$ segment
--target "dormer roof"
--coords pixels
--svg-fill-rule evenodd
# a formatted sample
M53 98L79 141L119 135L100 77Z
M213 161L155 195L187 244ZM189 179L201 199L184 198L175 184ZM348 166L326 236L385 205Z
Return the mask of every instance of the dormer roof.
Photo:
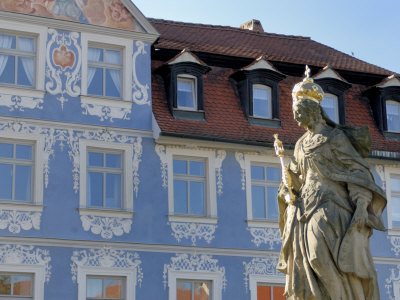
M189 50L189 48L186 48L183 50L177 55L168 61L166 64L171 65L184 62L189 62L201 65L207 67L208 67L206 63L205 63L198 57Z
M338 80L343 82L348 83L344 78L329 65L327 65L319 72L313 76L313 79L321 79L330 78Z
M258 69L264 69L272 71L279 73L281 73L268 61L266 56L260 56L250 64L243 68L241 69L244 71L250 71Z
M379 88L394 87L400 87L400 77L393 74L389 76L382 81L375 86Z

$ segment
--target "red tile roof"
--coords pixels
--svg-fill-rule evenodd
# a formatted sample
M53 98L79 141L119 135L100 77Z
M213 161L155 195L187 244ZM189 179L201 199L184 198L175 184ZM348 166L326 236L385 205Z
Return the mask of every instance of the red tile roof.
M179 50L180 51L188 47L193 52L202 52L230 56L255 59L262 55L266 55L270 61L287 62L297 64L306 64L319 67L323 67L329 64L335 69L384 75L390 75L394 73L387 70L360 60L356 58L319 43L307 37L255 32L249 30L231 27L178 22L159 19L149 19L153 26L158 30L161 35L155 46L159 48Z

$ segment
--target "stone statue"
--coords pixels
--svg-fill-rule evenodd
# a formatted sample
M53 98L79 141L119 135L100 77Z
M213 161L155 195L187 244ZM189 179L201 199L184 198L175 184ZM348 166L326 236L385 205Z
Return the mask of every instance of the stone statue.
M293 159L288 166L284 166L284 177L278 193L279 215L279 224L282 241L282 247L277 268L286 275L285 295L288 299L303 300L378 300L379 296L377 277L369 247L369 239L373 229L385 230L382 218L382 212L386 205L385 193L375 183L368 165L364 159L369 154L370 138L368 127L359 128L336 124L328 118L320 105L324 95L320 86L313 82L307 70L305 79L295 86L292 93L294 119L307 131L296 143ZM276 144L276 148L280 148L283 155L282 145Z

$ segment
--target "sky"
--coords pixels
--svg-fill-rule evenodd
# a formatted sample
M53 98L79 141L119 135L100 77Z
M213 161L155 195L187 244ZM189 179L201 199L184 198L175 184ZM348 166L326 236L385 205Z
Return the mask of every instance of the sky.
M241 0L132 0L141 12L147 17L186 22L238 27L243 23L252 19L260 20L265 32L289 35L305 36L369 63L382 67L393 72L400 73L400 0L394 0Z

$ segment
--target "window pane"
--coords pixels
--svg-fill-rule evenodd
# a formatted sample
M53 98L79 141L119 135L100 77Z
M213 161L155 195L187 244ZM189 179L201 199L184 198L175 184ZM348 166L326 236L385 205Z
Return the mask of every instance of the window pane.
M206 282L195 282L194 285L194 300L209 300L210 298L210 291L211 293L210 287L210 283Z
M103 280L100 278L87 278L87 284L86 288L87 288L86 294L88 298L99 298L103 297Z
M103 69L101 68L97 68L89 67L88 70L88 84L87 93L91 95L98 95L102 96L103 94Z
M187 214L188 212L188 202L187 195L188 191L187 182L185 181L178 180L174 180L174 212L178 214Z
M12 183L13 169L12 165L4 164L0 164L0 179L1 177L0 184L0 199L4 199L11 200L12 198Z
M251 178L253 179L260 180L264 180L264 167L260 166L251 166Z
M18 37L18 50L26 51L29 52L33 52L35 51L34 46L34 38L24 37Z
M199 215L204 215L204 183L202 182L190 182L190 214Z
M112 208L121 208L121 175L119 174L106 174L106 202L105 207Z
M271 287L267 286L259 285L257 287L257 300L272 300L271 297Z
M193 99L194 93L194 80L192 79L179 79L178 77L178 81L177 86L178 84L177 102L178 108L190 108L194 109L195 108L194 97Z
M32 167L30 166L26 166L16 165L15 168L15 200L27 201L31 201L31 189L32 183L31 185Z
M0 295L11 295L11 276L9 275L0 275Z
M270 88L265 86L266 87L259 87L253 86L253 115L259 117L271 118L271 113L270 92Z
M325 94L325 96L322 102L321 101L321 105L325 112L332 121L338 122L338 102L337 97L333 95Z
M173 173L176 174L187 174L187 161L183 160L174 160L173 163Z
M204 176L204 162L192 161L190 161L189 164L189 169L190 167L189 174L191 175Z
M286 297L283 295L284 293L285 288L284 287L280 287L277 286L273 287L273 300L286 300Z
M396 197L392 196L391 199L391 203L392 219L392 223L393 227L398 228L400 228L400 197Z
M0 143L0 157L11 158L13 157L13 144Z
M101 153L93 152L89 152L88 154L89 166L97 166L102 167L103 165L103 155L105 154Z
M16 145L16 158L19 159L32 160L32 146L28 145Z
M13 36L5 34L0 34L0 48L9 49L15 49L16 47L16 36Z
M265 196L265 188L262 186L254 186L253 184L252 189L252 204L253 218L258 219L265 219L266 217Z
M88 176L87 200L88 206L104 207L103 206L103 173L90 172L89 171Z
M19 57L18 60L18 70L17 75L18 73L17 83L18 85L33 86L34 72L34 58L23 57Z
M121 82L121 74L120 70L114 70L106 69L106 96L120 98Z
M278 206L277 199L278 187L267 187L268 214L268 219L271 220L278 220L279 213L278 212Z
M177 281L177 300L192 300L192 284L191 282Z
M391 131L400 132L400 104L396 102L392 101L387 101L386 104L387 119L387 123L388 131Z
M400 193L400 176L399 178L393 177L390 178L390 182L391 190L394 191L399 191Z
M105 61L108 63L115 64L121 64L121 51L115 50L105 50L106 52L106 57Z
M99 62L103 61L103 50L99 48L89 47L88 50L88 60L90 61Z
M106 156L106 167L113 168L121 168L121 154L111 154L107 153Z
M267 167L267 180L270 181L275 181L280 182L281 178L280 173L280 169L276 167Z
M108 298L122 298L122 280L120 279L105 279L105 297Z
M17 275L19 276L14 276L13 285L13 295L30 296L31 294L31 290L32 278L31 276L27 276Z
M5 83L14 84L15 82L15 58L14 56L4 55L0 55L0 65L4 66L0 71L0 81L1 83Z

